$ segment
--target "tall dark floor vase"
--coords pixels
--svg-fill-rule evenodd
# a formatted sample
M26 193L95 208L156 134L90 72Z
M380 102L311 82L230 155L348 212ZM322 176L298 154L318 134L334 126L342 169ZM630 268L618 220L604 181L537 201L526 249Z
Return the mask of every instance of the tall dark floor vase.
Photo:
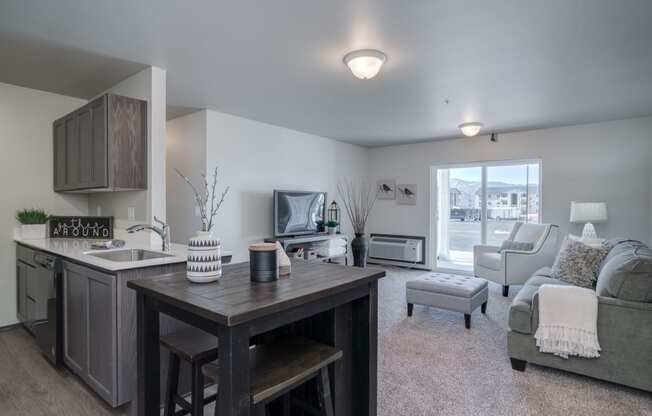
M354 266L359 267L366 267L369 247L369 242L363 233L356 233L354 238L351 243L352 252L353 256Z

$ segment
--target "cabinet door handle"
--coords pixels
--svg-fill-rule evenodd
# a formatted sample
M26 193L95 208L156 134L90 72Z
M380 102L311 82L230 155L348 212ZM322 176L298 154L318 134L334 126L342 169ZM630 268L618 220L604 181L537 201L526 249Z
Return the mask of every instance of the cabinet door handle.
M53 264L53 260L52 259L39 254L34 254L34 262L42 267L49 269L52 268Z
M33 265L22 260L18 260L19 263L25 266L27 266L33 269L37 268Z

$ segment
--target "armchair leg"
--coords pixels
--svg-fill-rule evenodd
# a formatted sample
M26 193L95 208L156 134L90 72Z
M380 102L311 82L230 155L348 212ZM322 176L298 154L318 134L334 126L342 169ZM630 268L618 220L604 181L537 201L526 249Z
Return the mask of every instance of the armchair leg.
M525 370L527 363L526 361L513 358L510 358L511 365L513 370L519 371L521 372L525 371Z
M502 294L504 297L508 297L509 293L509 285L503 285L502 288Z

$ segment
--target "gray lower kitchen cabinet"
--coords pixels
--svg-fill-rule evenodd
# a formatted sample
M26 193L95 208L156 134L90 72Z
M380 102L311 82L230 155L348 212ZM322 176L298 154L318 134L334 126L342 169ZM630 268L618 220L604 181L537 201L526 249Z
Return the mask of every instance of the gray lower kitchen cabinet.
M88 298L87 294L88 280L86 276L86 270L77 265L65 262L63 272L63 306L64 334L63 359L67 366L81 377L85 378L87 363L86 364L88 342L86 334L88 325L87 310Z
M72 263L64 262L63 272L64 298L64 361L69 368L85 381L104 399L112 405L117 404L117 371L116 360L117 348L115 276Z
M147 101L111 94L106 94L97 98L79 109L53 122L54 190L58 192L92 192L112 190L139 190L147 188Z
M23 323L27 321L28 317L27 312L27 284L28 274L30 266L18 260L16 268L17 284L17 316L19 321Z
M136 374L135 369L137 365L136 332L136 293L126 287L126 281L160 276L185 270L185 263L158 266L107 273L70 261L63 261L63 268L63 359L66 366L84 381L101 397L114 408L132 400L136 393ZM186 325L171 318L161 316L161 334L187 327ZM167 351L162 351L162 375L167 371Z
M116 321L117 311L116 306L117 298L115 289L116 285L116 277L97 272L88 273L88 300L87 307L88 325L87 329L88 349L87 355L88 359L86 372L89 384L106 400L112 402L117 401L117 367L116 363L117 347Z
M61 326L57 324L51 336L61 335L63 364L84 382L112 407L124 405L135 399L137 384L136 295L135 291L127 287L127 281L164 276L185 271L186 263L170 264L108 272L74 261L66 260L21 244L16 244L17 318L34 335L39 346L46 355L49 349L47 328L39 324L62 312ZM161 335L189 327L183 323L162 314L160 318ZM189 367L182 365L179 393L189 392ZM161 348L161 373L165 381L168 363L168 351ZM53 260L57 271L61 270L61 278L56 278L41 266ZM57 291L56 281L61 283L61 293ZM44 279L51 279L49 284L43 284ZM40 338L48 348L42 348Z

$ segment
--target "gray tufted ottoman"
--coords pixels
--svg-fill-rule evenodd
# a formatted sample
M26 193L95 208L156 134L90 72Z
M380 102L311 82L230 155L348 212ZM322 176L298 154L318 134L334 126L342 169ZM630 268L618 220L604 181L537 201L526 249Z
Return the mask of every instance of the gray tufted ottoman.
M488 297L488 284L486 279L443 273L431 272L406 283L406 293L408 312L408 316L412 316L413 305L417 304L430 306L464 313L465 321L465 327L469 330L471 321L471 314L477 307L481 305L481 312L486 313Z

